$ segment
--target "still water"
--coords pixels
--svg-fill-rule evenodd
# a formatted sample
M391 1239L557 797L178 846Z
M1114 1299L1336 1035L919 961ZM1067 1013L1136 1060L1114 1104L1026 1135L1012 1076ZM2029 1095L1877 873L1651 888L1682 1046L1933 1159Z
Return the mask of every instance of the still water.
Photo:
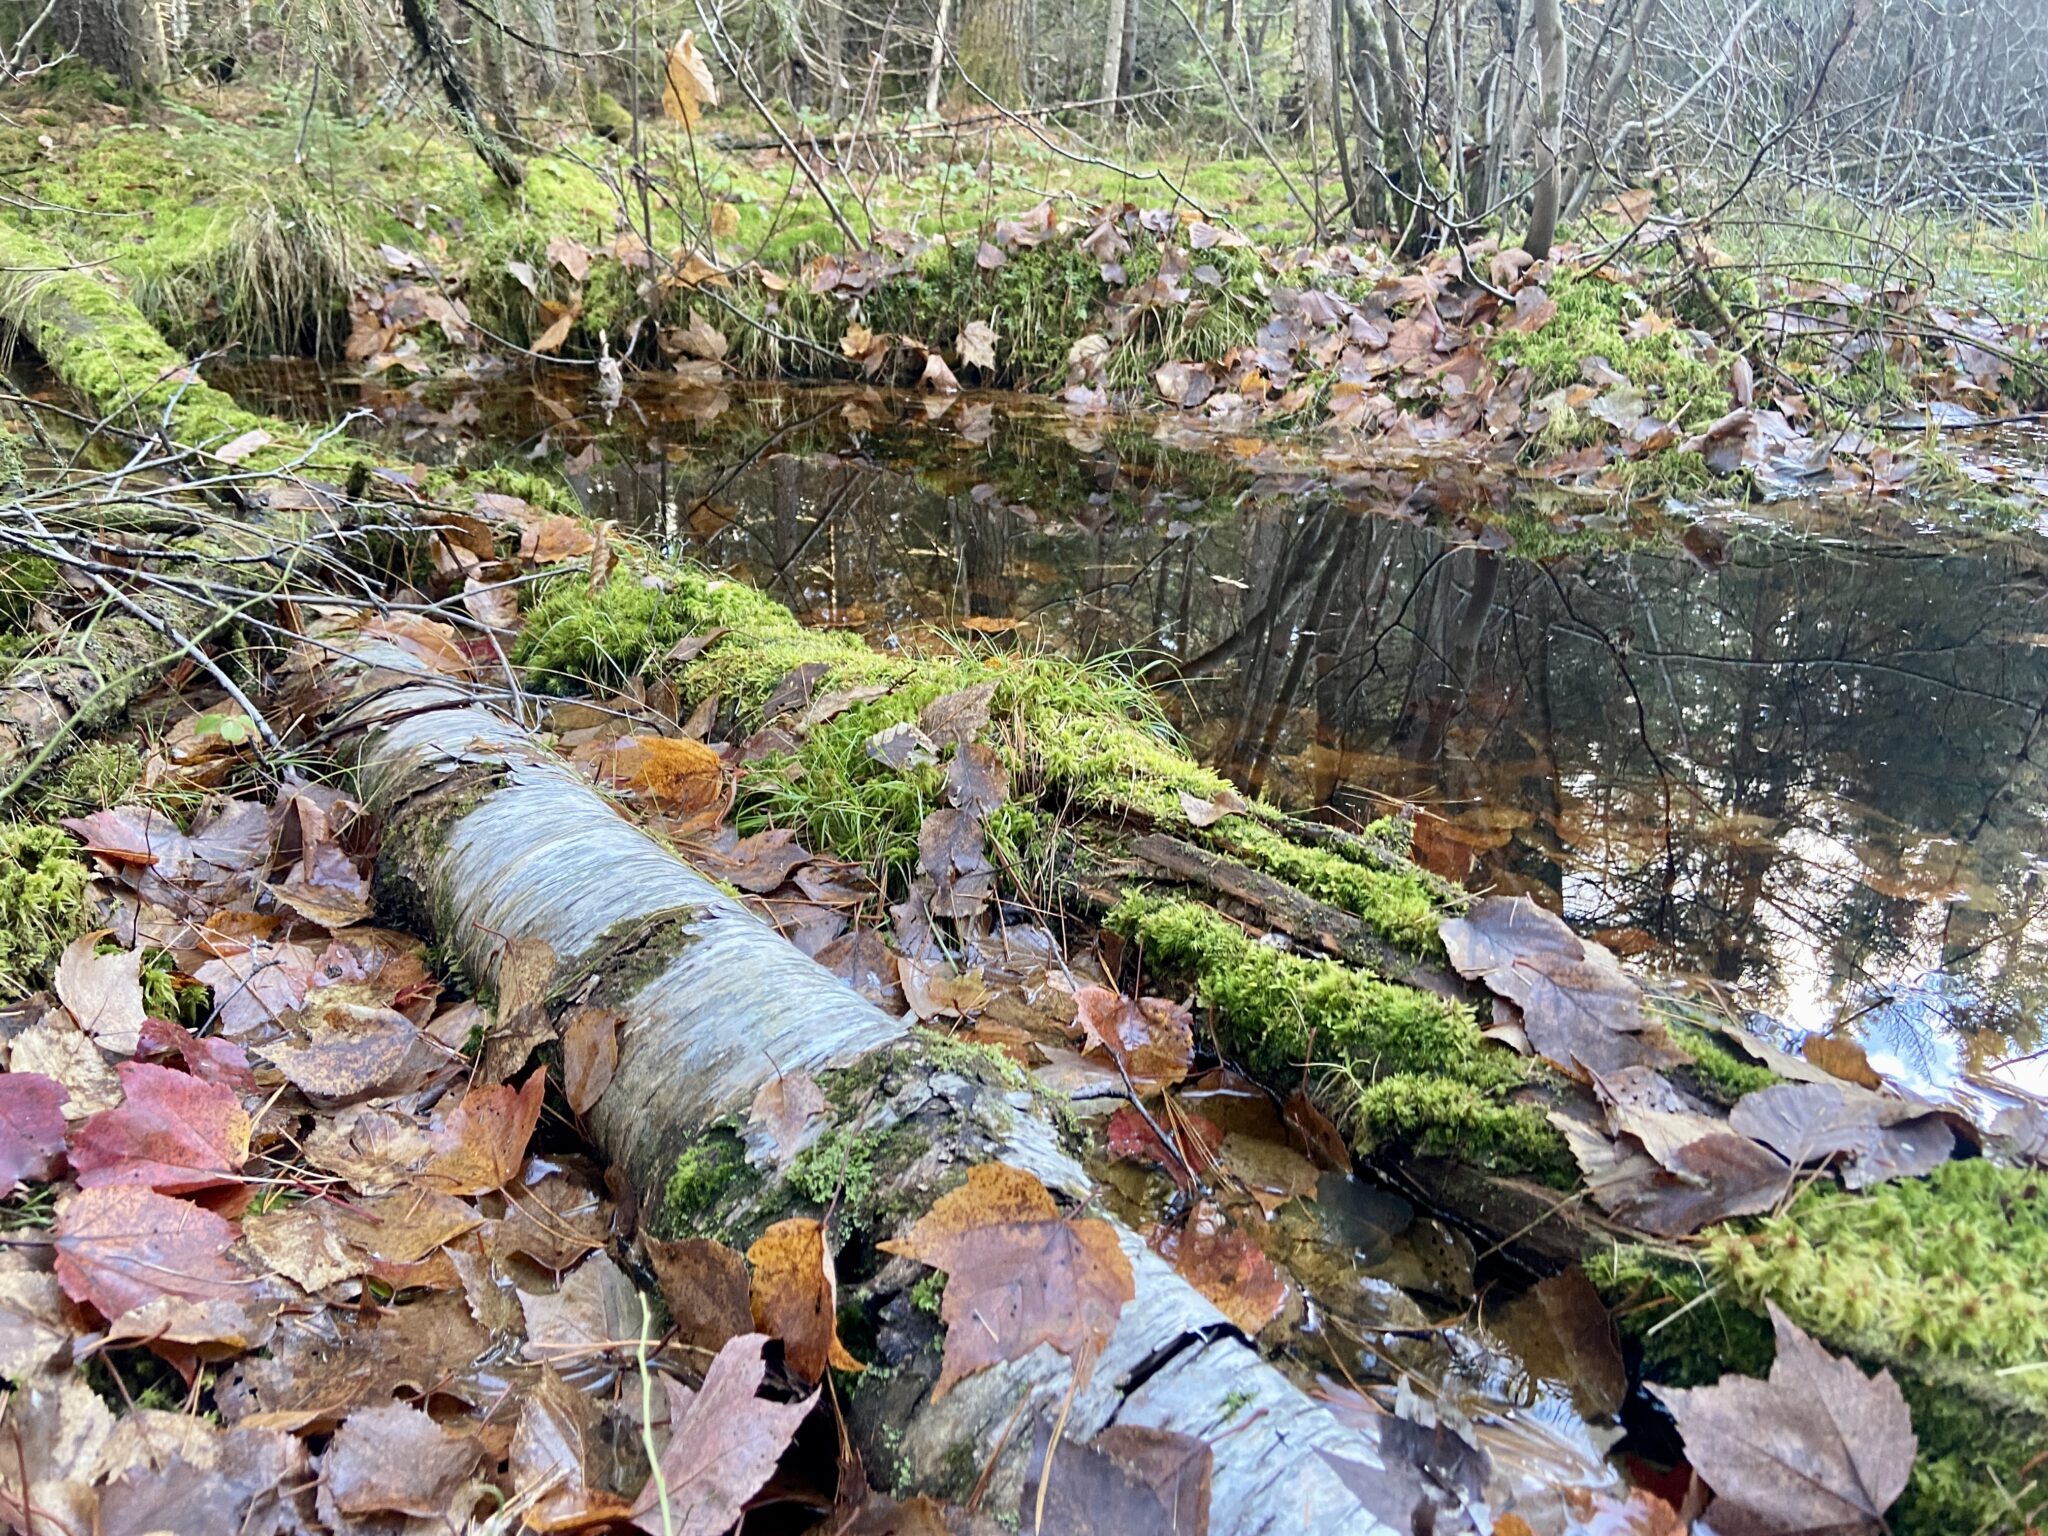
M1195 434L1171 420L1076 415L1039 400L786 390L635 389L610 413L589 402L587 374L394 389L289 370L240 371L225 383L273 408L319 418L360 409L355 429L427 461L564 460L588 509L769 589L811 622L857 629L883 644L928 644L935 624L980 645L1119 655L1157 683L1201 754L1279 801L1358 821L1410 805L1423 861L1476 887L1532 894L1644 965L1697 978L1787 1029L1853 1032L1886 1068L1930 1084L1993 1069L2038 1088L2048 942L2042 727L2048 704L2048 530L1976 526L1945 507L1899 500L1631 510L1517 487L1503 466L1348 459L1323 451ZM2040 461L2039 444L1994 444L2017 462Z

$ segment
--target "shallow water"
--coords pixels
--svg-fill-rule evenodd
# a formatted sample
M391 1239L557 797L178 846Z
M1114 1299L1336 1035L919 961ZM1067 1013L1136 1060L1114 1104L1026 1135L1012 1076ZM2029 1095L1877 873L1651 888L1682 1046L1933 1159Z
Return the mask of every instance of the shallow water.
M2048 715L2048 540L2039 529L1972 529L1943 508L1899 501L1628 512L1562 496L1532 501L1495 467L1335 461L1312 449L1198 435L1170 420L1076 416L1040 400L934 400L864 391L638 389L610 414L592 408L580 373L394 390L285 369L238 373L233 387L313 418L362 408L356 428L431 460L565 455L587 507L772 590L811 622L857 628L885 643L917 642L937 623L993 646L1047 645L1145 666L1204 756L1279 800L1358 820L1410 803L1424 861L1475 886L1535 894L1627 955L1725 987L1740 1004L1793 1029L1849 1031L1903 1077L1936 1083L2023 1057L2040 1045L2047 943L2041 724ZM2048 457L2041 442L2014 435L1986 446L1985 458L2016 474Z

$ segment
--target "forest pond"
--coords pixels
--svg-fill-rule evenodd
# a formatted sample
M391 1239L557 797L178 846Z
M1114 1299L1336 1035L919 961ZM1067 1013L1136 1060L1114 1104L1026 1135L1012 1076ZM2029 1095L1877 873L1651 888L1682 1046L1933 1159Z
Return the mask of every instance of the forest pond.
M1974 524L1945 507L1899 500L1631 510L1516 486L1504 472L1462 464L1348 462L1326 452L1204 434L1168 418L1081 414L1017 396L924 398L871 391L636 388L610 413L590 404L586 373L394 389L281 366L223 379L252 402L319 421L359 412L350 428L430 462L564 454L587 509L768 589L810 623L848 627L888 645L938 625L986 646L1050 646L1144 668L1202 756L1278 801L1357 821L1412 804L1420 859L1476 887L1531 894L1641 964L1715 984L1762 1023L1855 1034L1884 1069L1931 1085L1996 1067L2033 1087L2048 972L2041 725L2048 706L2048 534ZM1978 448L2024 466L2048 457L2048 442L2014 432Z

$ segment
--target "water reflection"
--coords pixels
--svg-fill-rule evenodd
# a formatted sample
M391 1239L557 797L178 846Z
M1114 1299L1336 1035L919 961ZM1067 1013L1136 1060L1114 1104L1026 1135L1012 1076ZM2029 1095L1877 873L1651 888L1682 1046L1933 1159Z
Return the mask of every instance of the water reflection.
M1956 531L1922 508L1777 506L1766 516L1635 513L1632 528L1593 504L1511 500L1507 476L1445 466L1318 461L1312 450L1176 437L1174 424L1075 417L1040 402L929 400L848 392L637 391L609 420L591 414L576 380L298 399L309 415L361 403L378 431L428 458L563 454L589 507L767 587L813 622L860 628L885 643L919 643L931 621L995 644L1125 653L1167 687L1183 726L1205 756L1276 798L1363 820L1400 801L1418 805L1417 852L1436 869L1478 885L1537 894L1626 953L1651 951L1800 1029L1850 1028L1907 1076L1942 1080L2040 1046L2044 966L2042 723L2048 707L2048 547L2038 535ZM290 378L256 381L288 403Z

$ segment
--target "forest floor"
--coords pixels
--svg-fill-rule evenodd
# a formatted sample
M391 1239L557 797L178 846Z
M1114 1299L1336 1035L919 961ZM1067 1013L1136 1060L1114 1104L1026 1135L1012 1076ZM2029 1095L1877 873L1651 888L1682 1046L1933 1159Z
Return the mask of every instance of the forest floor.
M1835 1041L1794 1054L1746 1031L1715 999L1645 984L1530 900L1471 893L1416 866L1399 816L1356 829L1297 819L1190 759L1141 685L1115 670L954 634L883 652L584 516L547 465L428 471L218 394L181 354L321 351L381 377L464 375L610 352L700 387L766 376L1038 389L1082 416L1140 400L1217 439L1296 431L1349 462L1479 461L1504 475L1622 495L1808 487L1874 497L1947 476L1968 516L2029 519L2026 474L1972 464L1939 434L2044 403L2043 320L1986 270L1978 294L1808 276L1760 285L1642 207L1533 266L1485 242L1409 260L1304 241L1274 167L1210 167L1154 181L986 148L842 175L874 238L851 242L789 162L649 128L646 158L699 204L656 209L601 139L530 156L524 190L506 195L459 144L348 126L233 92L200 104L43 106L9 144L0 309L54 372L5 520L0 1017L0 1365L16 1457L0 1456L0 1518L41 1531L203 1530L726 1529L747 1508L841 1532L1042 1527L1178 1533L1189 1507L1249 1519L1247 1446L1307 1458L1298 1491L1349 1490L1345 1530L1678 1531L1704 1507L1769 1530L2014 1531L2040 1518L2048 1107L2017 1093L1919 1096ZM819 964L823 1017L919 1028L853 1060L808 1052L796 999L689 968L743 908ZM1547 1438L1482 1391L1488 1361L1541 1359L1570 1413ZM716 882L681 918L605 868L551 880L584 838L630 852L638 879ZM1358 1254L1400 1237L1411 1295L1358 1312ZM1244 1396L1174 1399L1177 1362L1230 1349ZM688 981L731 1012L647 1045ZM1002 1120L1001 1156L930 1114L934 1096ZM582 834L515 817L554 804Z

